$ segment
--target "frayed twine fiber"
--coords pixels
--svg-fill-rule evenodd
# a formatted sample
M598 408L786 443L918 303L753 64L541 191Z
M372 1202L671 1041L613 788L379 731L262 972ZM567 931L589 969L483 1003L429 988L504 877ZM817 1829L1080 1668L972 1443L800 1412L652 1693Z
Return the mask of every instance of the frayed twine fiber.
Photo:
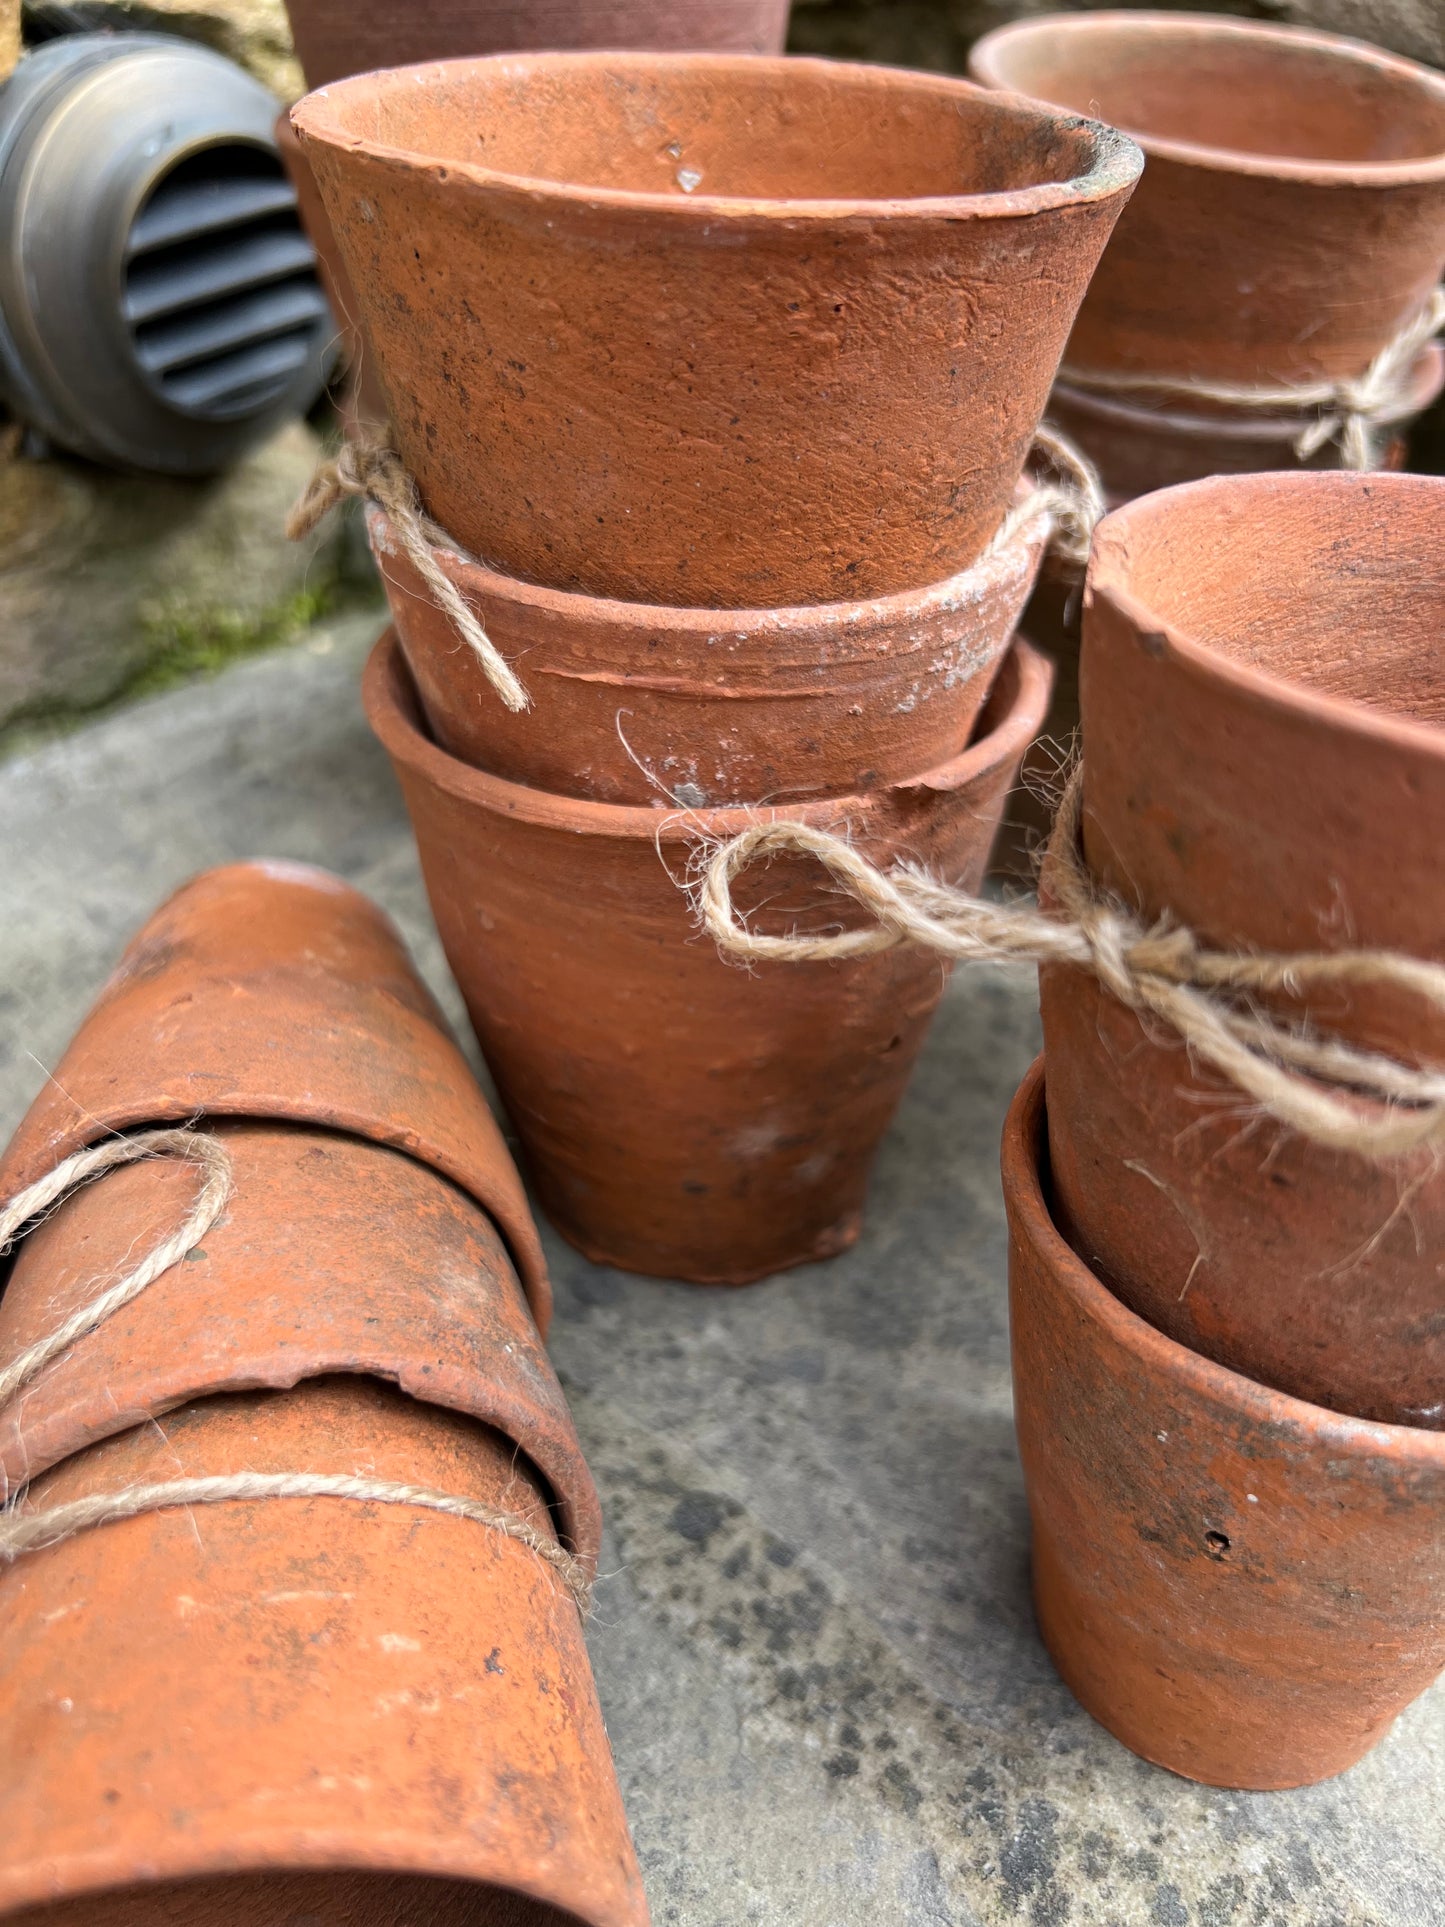
M1081 852L1082 772L1076 769L1061 801L1048 851L1048 880L1060 908L1055 912L976 899L906 864L883 874L843 838L787 819L755 825L709 854L693 893L701 923L726 954L753 961L837 960L879 953L904 942L918 943L954 960L1071 965L1088 970L1119 1003L1169 1024L1194 1054L1242 1090L1264 1112L1319 1146L1381 1163L1445 1141L1445 1072L1422 1071L1272 1017L1248 1001L1267 992L1373 985L1405 990L1445 1009L1445 967L1386 951L1346 950L1334 953L1252 954L1208 950L1188 931L1162 919L1147 928L1126 905L1097 891ZM783 853L814 856L875 921L867 928L827 935L764 935L749 930L732 903L731 885L752 863ZM1373 1099L1379 1109L1367 1111L1335 1090Z
M1412 372L1419 353L1445 326L1445 287L1440 287L1359 377L1290 386L1244 386L1124 373L1096 372L1063 364L1058 380L1085 393L1154 394L1182 402L1201 399L1246 411L1314 412L1293 441L1296 455L1303 463L1331 441L1339 442L1343 467L1364 472L1377 469L1383 457L1387 430L1410 414Z
M466 644L472 649L491 683L509 710L520 712L530 707L530 698L519 679L488 636L483 625L437 563L434 547L454 547L446 533L425 514L414 482L386 434L368 432L344 443L335 457L322 462L286 518L285 530L288 540L301 541L337 506L350 497L373 503L386 514L406 556Z
M363 1503L405 1505L479 1523L526 1546L558 1574L584 1617L590 1609L592 1583L582 1562L523 1518L478 1501L426 1488L360 1476L303 1473L237 1473L134 1485L35 1510L26 1510L24 1490L0 1510L0 1564L10 1565L27 1553L53 1547L93 1527L175 1507L281 1498L341 1498ZM135 1299L161 1275L183 1259L218 1222L234 1191L231 1161L219 1139L186 1127L114 1138L72 1155L0 1210L0 1254L8 1251L25 1229L50 1212L74 1190L114 1168L148 1158L175 1157L194 1163L202 1174L197 1196L182 1225L134 1268L0 1370L0 1409L12 1401L51 1360Z

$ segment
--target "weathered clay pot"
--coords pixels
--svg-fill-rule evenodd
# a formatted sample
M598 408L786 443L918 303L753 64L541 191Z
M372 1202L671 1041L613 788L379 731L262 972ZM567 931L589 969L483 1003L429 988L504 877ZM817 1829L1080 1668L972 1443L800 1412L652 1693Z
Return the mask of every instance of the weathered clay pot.
M0 1635L7 1659L0 1746L26 1769L0 1778L0 1918L36 1927L263 1927L299 1917L326 1927L423 1919L440 1927L642 1927L647 1918L573 1597L533 1549L489 1527L406 1505L274 1497L154 1511L27 1555L0 1579ZM204 1399L69 1458L32 1488L36 1507L152 1481L246 1472L356 1473L481 1499L549 1531L544 1489L511 1438L366 1378L311 1380L292 1391Z
M1439 540L1445 479L1332 473L1223 479L1160 493L1107 518L1097 532L1085 611L1082 671L1085 854L1093 875L1152 919L1166 911L1212 945L1283 952L1364 946L1445 960L1438 861L1445 842L1445 676L1438 633L1445 574ZM1040 984L1051 1093L1050 1143L1059 1220L1073 1244L1129 1305L1173 1337L1242 1373L1343 1412L1427 1426L1445 1426L1445 1177L1425 1151L1388 1165L1325 1150L1253 1116L1238 1091L1192 1066L1180 1040L1141 1023L1078 972L1048 968ZM1445 1064L1445 1018L1406 993L1340 989L1304 1007L1319 1029L1414 1062Z
M973 560L993 535L1012 497L1079 299L1141 165L1136 148L1115 132L940 76L805 60L594 54L483 60L360 77L309 96L292 112L363 308L401 453L431 514L461 547L503 573L568 591L672 606L747 609L884 597L943 580Z
M305 1123L385 1143L439 1170L476 1200L498 1226L544 1335L552 1303L544 1260L517 1172L485 1100L392 923L363 896L327 873L300 864L260 861L214 869L185 886L140 930L0 1159L0 1199L9 1199L77 1150L115 1131L200 1117L237 1117Z
M758 820L756 810L667 811L577 801L507 783L450 758L427 739L396 640L382 640L364 678L368 716L396 765L414 825L433 912L491 1069L528 1156L539 1200L564 1235L598 1261L699 1282L740 1283L844 1249L857 1235L872 1156L901 1094L945 978L935 960L907 947L848 962L734 967L698 936L682 886L702 839L725 837ZM1008 785L1047 702L1047 665L1025 645L1007 659L972 747L932 774L869 794L794 806L788 816L848 832L878 862L906 853L966 886L980 879ZM846 910L812 865L800 859L755 874L749 905L766 900L771 925L834 928Z
M459 646L454 628L395 541L384 513L373 508L367 522L401 642L431 733L451 755L516 783L602 801L645 805L674 799L694 807L851 794L943 764L966 743L1012 637L1047 540L1047 522L1037 517L1026 537L984 557L970 571L921 591L870 601L740 613L628 604L547 590L498 575L445 549L435 555L502 653L523 672L533 707L516 715L499 702L475 653Z
M1273 385L1358 376L1424 303L1439 279L1445 256L1445 77L1416 63L1335 35L1201 15L1123 11L1034 17L985 35L971 52L971 72L984 83L1114 122L1141 142L1148 169L1090 285L1065 361L1084 370Z
M413 1398L468 1415L515 1440L546 1484L563 1538L585 1560L594 1558L600 1529L597 1500L567 1410L512 1264L483 1209L447 1179L399 1151L341 1134L282 1124L207 1120L232 1159L233 1193L225 1214L194 1252L40 1372L0 1415L0 1498L85 1447L203 1396L244 1390L283 1389L329 1373L366 1375L394 1383ZM95 1296L98 1282L122 1275L127 1257L153 1249L184 1217L195 1186L195 1171L174 1159L121 1166L67 1200L21 1243L0 1307L0 1359L14 1357Z
M289 108L279 114L273 134L296 195L301 221L316 252L319 276L343 338L344 356L349 372L347 403L357 418L383 423L386 411L385 398L375 374L359 316L359 307L308 163L290 121Z
M790 0L400 0L286 0L294 43L309 85L316 88L356 73L442 59L544 49L622 48L780 54L787 31Z
M1359 1422L1273 1392L1176 1344L1125 1308L1066 1243L1051 1219L1045 1145L1043 1059L1017 1094L1004 1135L1003 1174L1010 1229L1010 1292L1015 1412L1033 1528L1033 1590L1042 1634L1065 1680L1089 1712L1144 1758L1206 1784L1259 1789L1291 1787L1337 1774L1360 1758L1445 1665L1445 1438L1434 1432Z

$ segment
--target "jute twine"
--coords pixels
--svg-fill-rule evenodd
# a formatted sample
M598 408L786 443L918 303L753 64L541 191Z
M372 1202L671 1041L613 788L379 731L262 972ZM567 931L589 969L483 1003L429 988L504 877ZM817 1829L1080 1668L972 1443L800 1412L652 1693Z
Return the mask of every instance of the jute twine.
M0 1564L11 1564L26 1554L57 1545L90 1528L160 1510L233 1501L321 1497L422 1508L483 1525L526 1546L558 1574L584 1616L590 1608L591 1582L581 1561L521 1517L478 1501L419 1486L352 1475L300 1473L236 1473L133 1485L34 1510L26 1510L24 1491L0 1509ZM70 1156L0 1211L0 1254L78 1187L121 1165L156 1157L176 1157L197 1165L201 1179L195 1199L181 1226L128 1272L0 1370L0 1408L7 1407L50 1361L135 1299L158 1277L187 1256L220 1219L234 1191L231 1162L219 1139L189 1128L150 1131L108 1141Z
M322 462L287 517L286 534L290 540L304 540L335 507L354 496L383 510L404 551L438 606L445 612L510 710L518 713L532 706L524 686L487 635L484 626L436 561L437 546L460 553L454 540L424 512L416 485L385 430L367 430L342 446L337 455ZM1085 456L1063 435L1045 424L1035 435L1034 454L1048 472L1025 501L1012 509L985 551L992 554L1017 538L1022 530L1046 513L1052 521L1051 551L1064 571L1084 572L1093 525L1105 511L1099 480Z
M385 513L407 557L436 602L477 657L486 675L509 710L520 712L531 706L524 686L488 636L481 621L442 570L433 552L436 547L456 548L450 537L424 512L415 483L385 432L366 431L344 444L335 457L322 462L287 517L285 531L289 540L302 541L330 512L350 497L373 503Z
M1073 965L1089 971L1121 1004L1170 1025L1192 1052L1243 1091L1260 1110L1320 1146L1381 1163L1445 1141L1445 1073L1420 1069L1279 1020L1250 1001L1264 993L1374 986L1409 992L1445 1011L1445 967L1387 951L1351 950L1330 953L1252 954L1206 949L1190 931L1162 919L1148 927L1126 905L1099 891L1083 860L1080 838L1082 779L1076 770L1063 796L1049 847L1049 883L1059 905L1056 912L977 899L904 864L885 875L843 838L788 819L756 824L708 854L694 893L701 922L726 954L753 961L839 960L875 954L909 941L958 960ZM731 885L755 862L784 853L815 857L874 920L867 928L816 936L760 934L749 929L732 902ZM1342 1092L1373 1099L1378 1108L1366 1111Z
M1154 394L1178 401L1204 400L1250 412L1312 413L1294 440L1295 454L1304 462L1332 440L1339 442L1343 467L1364 472L1379 467L1388 429L1411 412L1411 374L1420 351L1445 327L1445 289L1437 288L1420 310L1357 378L1294 385L1250 386L1087 370L1065 363L1059 370L1059 381L1087 393Z

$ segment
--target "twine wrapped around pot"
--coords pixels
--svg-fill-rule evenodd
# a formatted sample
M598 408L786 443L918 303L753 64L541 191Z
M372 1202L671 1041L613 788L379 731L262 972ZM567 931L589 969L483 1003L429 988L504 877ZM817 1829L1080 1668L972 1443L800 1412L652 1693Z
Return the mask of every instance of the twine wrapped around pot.
M691 886L701 923L725 953L749 961L817 961L855 958L911 941L958 960L1072 965L1090 971L1121 1004L1167 1023L1194 1053L1242 1090L1261 1110L1318 1145L1378 1162L1445 1142L1445 1071L1421 1070L1277 1019L1249 1001L1270 992L1299 993L1309 988L1387 984L1445 1007L1445 967L1400 954L1366 950L1289 954L1251 954L1207 949L1189 931L1162 919L1147 927L1127 905L1099 892L1084 863L1081 847L1082 772L1076 769L1061 801L1049 847L1048 876L1058 911L995 903L966 895L905 864L884 875L843 838L787 819L760 823L699 857ZM732 904L731 885L751 864L783 853L815 857L874 920L868 927L819 936L761 934L748 929ZM1348 1100L1347 1091L1382 1107L1373 1113Z
M1420 351L1445 327L1445 288L1436 290L1358 377L1312 383L1249 386L1137 374L1095 371L1062 364L1059 381L1086 394L1155 395L1185 403L1203 400L1249 412L1311 413L1294 440L1295 453L1303 463L1331 441L1339 441L1343 467L1364 472L1380 465L1384 432L1411 413L1411 374Z
M27 1553L53 1547L87 1529L171 1507L273 1498L337 1497L359 1502L413 1506L482 1524L527 1546L557 1573L585 1618L590 1606L591 1584L584 1564L521 1517L479 1501L418 1486L354 1475L298 1473L246 1473L139 1484L30 1512L24 1509L24 1491L0 1509L0 1565L9 1565ZM0 1210L0 1253L8 1252L23 1231L57 1207L73 1190L122 1165L153 1157L177 1157L195 1164L203 1175L197 1196L180 1227L161 1241L139 1263L0 1370L0 1407L15 1398L52 1359L131 1302L196 1246L221 1218L232 1195L232 1162L219 1139L190 1128L149 1131L111 1139L66 1158Z
M531 708L530 697L472 609L437 562L434 551L438 547L461 553L458 544L424 512L417 488L385 430L358 432L335 456L322 462L287 517L287 539L302 540L334 509L349 497L372 503L384 512L400 545L439 608L447 614L462 640L474 651L489 681L513 713ZM1044 423L1036 432L1031 449L1044 473L1027 498L1010 510L983 553L995 554L1045 514L1052 523L1050 548L1056 564L1065 574L1083 576L1093 527L1106 510L1101 483L1087 457L1059 431Z

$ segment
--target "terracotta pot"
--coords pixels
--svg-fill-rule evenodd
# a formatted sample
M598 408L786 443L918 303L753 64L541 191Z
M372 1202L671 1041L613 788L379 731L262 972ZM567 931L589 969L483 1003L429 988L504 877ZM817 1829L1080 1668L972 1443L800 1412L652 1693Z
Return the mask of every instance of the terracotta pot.
M405 1505L271 1498L151 1512L28 1555L0 1579L0 1636L7 1656L0 1747L26 1768L0 1781L0 1917L32 1927L267 1927L298 1918L330 1927L423 1920L441 1927L644 1927L646 1912L573 1598L534 1550L488 1527ZM483 1499L547 1529L548 1505L529 1464L501 1434L364 1378L315 1380L287 1392L204 1399L68 1459L33 1489L37 1506L146 1482L248 1471L365 1474Z
M1135 147L1114 132L932 75L813 61L600 54L484 60L356 78L306 98L292 113L363 306L401 452L432 515L462 548L511 576L589 595L696 608L770 608L891 596L942 580L974 560L999 525L1017 482L1078 302L1141 164Z
M350 434L360 421L385 422L386 400L375 374L359 316L359 307L308 163L290 121L289 109L281 110L273 132L286 171L296 194L300 218L317 256L318 273L344 343L344 358L349 371L343 410L353 416Z
M1437 627L1445 577L1438 538L1445 479L1337 474L1247 477L1195 484L1144 499L1100 524L1089 581L1082 665L1085 855L1096 878L1152 918L1166 911L1216 946L1284 951L1377 947L1445 959L1438 862L1445 839L1445 684ZM1130 1306L1177 1339L1247 1375L1345 1412L1420 1425L1445 1426L1445 1178L1426 1153L1385 1165L1326 1151L1252 1116L1238 1092L1192 1067L1180 1041L1143 1026L1078 972L1043 971L1042 1002L1051 1091L1050 1144L1060 1221L1071 1241ZM1376 990L1318 996L1304 1009L1320 1029L1415 1062L1445 1064L1445 1016L1409 996Z
M527 1153L539 1200L562 1234L599 1262L700 1282L741 1283L842 1250L857 1237L872 1155L898 1101L945 979L935 960L907 947L849 962L736 968L698 934L682 884L702 838L725 837L758 820L756 810L671 811L580 802L508 783L451 759L427 740L397 643L387 637L373 654L364 683L367 714L396 766L414 824L433 912L489 1064ZM1047 665L1024 646L1009 655L972 747L932 775L867 794L796 806L788 815L850 832L876 862L906 853L968 886L980 880L1008 785L1047 702ZM836 927L843 905L801 859L754 874L754 895L783 926Z
M1295 452L1300 423L1279 417L1193 413L1180 406L1151 406L1144 400L1090 394L1057 382L1049 404L1050 419L1089 454L1113 507L1151 491L1214 475L1340 466L1339 444L1328 442L1305 461ZM1445 354L1433 343L1416 358L1409 398L1401 404L1398 419L1401 432L1383 438L1378 467L1396 470L1405 464L1407 447L1404 428L1438 396L1445 382Z
M598 1503L565 1405L511 1262L484 1211L450 1181L398 1151L346 1136L302 1127L221 1120L207 1124L232 1157L234 1191L226 1213L192 1255L46 1367L0 1415L0 1498L84 1448L204 1395L283 1388L331 1373L362 1374L394 1383L413 1398L465 1414L513 1440L545 1483L563 1540L589 1564L595 1557L600 1528ZM0 1359L13 1357L95 1296L98 1282L122 1275L127 1258L154 1248L183 1218L195 1188L195 1171L171 1159L122 1166L75 1194L22 1242L0 1306Z
M510 580L443 549L436 556L504 656L520 665L534 706L519 715L507 710L394 539L384 513L372 509L367 524L403 648L431 733L457 758L516 783L607 802L699 807L855 793L944 763L966 743L1010 642L1047 541L1047 522L1036 518L1029 538L985 557L969 572L923 590L874 601L741 612L664 608L571 595Z
M458 57L549 49L622 48L780 54L786 36L791 0L403 0L286 0L294 43L310 87L317 88L356 73Z
M1294 1787L1339 1773L1363 1756L1445 1665L1445 1441L1437 1433L1356 1421L1273 1392L1178 1345L1126 1309L1067 1245L1049 1215L1042 1058L1016 1096L1004 1134L1003 1174L1010 1229L1010 1300L1016 1420L1033 1527L1033 1588L1042 1634L1066 1682L1092 1715L1143 1757L1205 1784L1256 1789Z
M552 1300L544 1260L517 1171L477 1084L393 925L366 898L326 873L300 864L260 861L209 871L175 894L136 936L0 1160L0 1198L9 1199L75 1151L113 1131L201 1117L269 1118L345 1132L399 1149L452 1179L494 1220L522 1279L539 1327L545 1335Z
M1112 121L1138 139L1148 159L1147 170L1089 289L1065 357L1071 367L1238 384L1295 384L1360 375L1432 293L1445 262L1445 77L1408 60L1336 35L1202 15L1126 11L1038 16L983 36L970 55L971 72L984 83Z

